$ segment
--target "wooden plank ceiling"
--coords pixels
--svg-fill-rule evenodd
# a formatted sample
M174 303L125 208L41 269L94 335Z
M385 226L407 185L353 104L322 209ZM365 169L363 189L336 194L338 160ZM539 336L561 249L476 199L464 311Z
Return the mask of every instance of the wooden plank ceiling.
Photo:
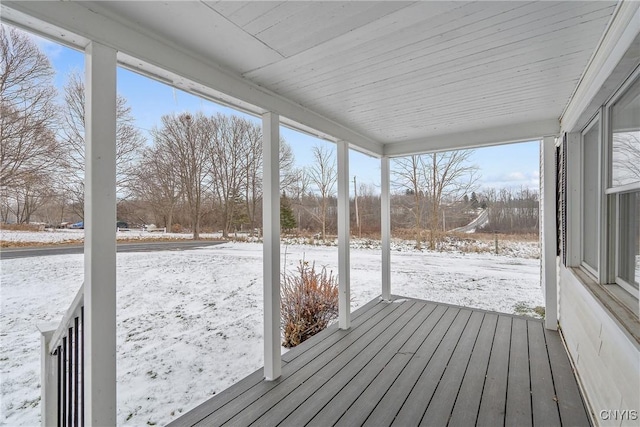
M615 10L615 2L525 2L521 1L495 2L228 2L204 1L195 2L83 2L87 7L166 43L217 63L229 71L375 141L386 144L405 143L435 136L560 118Z

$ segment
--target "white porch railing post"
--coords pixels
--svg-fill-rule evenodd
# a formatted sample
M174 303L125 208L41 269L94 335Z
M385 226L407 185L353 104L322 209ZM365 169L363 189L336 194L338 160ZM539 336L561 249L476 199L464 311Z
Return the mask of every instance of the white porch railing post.
M116 65L116 50L93 42L86 49L85 122L85 245L84 250L85 328L85 418L88 425L116 425Z
M41 336L41 425L46 426L52 426L57 424L57 410L58 382L57 357L51 355L49 345L52 337L57 328L58 323L52 323L48 324L38 325Z
M390 217L391 212L390 207L390 160L388 156L381 157L381 221L382 267L382 298L389 301L391 297L391 282L390 255L391 251L390 246L391 235L390 226L391 222Z
M349 172L349 146L348 142L340 140L337 144L338 194L338 269L339 291L339 326L342 330L350 328L351 319L350 306L350 222L349 195L349 185L350 181Z
M264 161L263 174L263 275L264 297L264 374L266 380L276 380L281 374L280 293L280 205L279 162L279 115L269 112L262 115L263 131L263 157Z
M545 137L541 143L541 178L540 182L541 188L541 225L540 229L542 246L542 268L541 275L542 288L545 301L545 328L553 330L557 329L558 318L557 301L557 239L556 216L556 182L555 137Z

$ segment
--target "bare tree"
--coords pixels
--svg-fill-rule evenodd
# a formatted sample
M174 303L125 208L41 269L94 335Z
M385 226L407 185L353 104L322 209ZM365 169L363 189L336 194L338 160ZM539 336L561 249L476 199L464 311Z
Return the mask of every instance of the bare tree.
M299 229L305 228L302 216L305 209L303 201L309 190L310 182L309 175L306 168L302 167L303 168L297 168L293 170L292 175L293 180L291 185L289 187L289 198L292 203L292 207L297 220L297 225Z
M67 163L70 176L69 182L71 193L76 201L82 202L84 198L85 136L85 86L79 74L71 72L64 87L64 96L62 138L68 157ZM135 119L125 97L118 96L116 102L116 181L119 197L124 199L130 189L131 181L136 175L136 167L145 139L142 134L135 125Z
M395 159L393 171L393 184L396 189L400 190L407 195L413 197L413 203L410 209L413 219L413 224L415 232L416 248L421 250L422 244L422 233L423 213L425 206L425 190L427 186L426 177L424 173L426 167L424 163L425 158L422 156L415 155L408 157Z
M512 233L537 233L539 226L539 196L537 191L522 187L518 190L510 188L501 188L499 189L491 188L484 190L481 197L488 209L488 223L482 227L482 231L491 232Z
M53 196L53 190L48 179L48 175L42 174L35 174L20 180L20 185L9 188L7 194L8 208L10 213L12 213L18 223L31 223L32 215L48 201L49 197Z
M166 115L161 117L162 127L153 129L152 133L156 147L168 155L177 171L182 185L182 193L188 203L191 225L194 239L199 239L201 217L204 193L210 184L208 176L210 172L209 155L209 148L212 136L210 128L210 121L201 113L194 114L184 113L176 116Z
M640 132L636 131L629 131L625 132L621 131L613 131L612 158L612 164L613 168L612 175L613 185L623 185L635 182L640 181Z
M155 213L156 217L162 218L165 226L168 230L172 229L174 214L177 205L180 199L182 187L178 168L174 167L174 162L167 151L162 150L160 146L153 146L144 150L142 157L136 176L134 188L135 194L137 198L148 203Z
M234 116L226 116L219 114L208 119L209 127L212 136L208 151L210 157L212 186L218 202L221 208L221 214L223 222L223 237L228 237L230 231L235 224L237 217L242 214L237 210L244 205L241 199L241 193L244 178L243 171L247 170L247 163L251 163L253 159L251 142L248 137L251 123L244 119Z
M470 162L473 150L460 150L450 152L426 154L403 159L399 159L395 162L394 177L394 186L406 189L407 194L411 194L414 198L414 214L416 230L416 247L421 247L421 232L422 216L427 202L428 203L429 247L435 249L439 227L440 215L442 201L446 199L455 200L460 199L467 193L476 189L478 178L478 167Z
M478 166L469 162L474 150L460 150L442 153L427 154L429 161L424 163L429 167L424 169L427 180L427 195L431 203L430 216L429 214L430 234L429 245L431 250L435 249L440 215L440 210L443 199L459 200L467 193L475 190L479 179Z
M35 175L41 176L54 170L59 161L60 155L59 145L55 137L57 114L55 103L56 92L53 82L54 71L49 61L27 34L15 29L2 25L0 29L0 156L0 186L15 187L33 182Z
M318 214L312 212L312 214L319 222L321 226L321 234L323 241L326 237L327 216L330 198L335 195L335 185L337 180L335 158L333 151L321 146L312 146L312 152L315 162L308 170L310 182L314 185L319 195L319 206L320 210Z

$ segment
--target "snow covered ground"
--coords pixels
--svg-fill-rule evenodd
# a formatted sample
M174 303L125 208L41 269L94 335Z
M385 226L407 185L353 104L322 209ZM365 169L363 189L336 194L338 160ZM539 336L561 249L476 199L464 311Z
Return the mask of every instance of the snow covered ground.
M29 243L50 244L73 243L81 243L84 239L84 230L80 229L48 229L44 231L35 232L31 231L22 231L0 230L0 241L7 243ZM160 231L149 231L138 229L132 229L125 231L118 231L116 234L118 240L139 240L162 239L191 239L193 235L186 233L168 233ZM221 233L202 233L201 238L208 239L221 237Z
M226 243L218 246L178 252L122 253L117 254L118 303L117 314L118 424L135 425L165 424L262 366L262 246L257 243ZM0 422L9 425L40 425L40 372L38 323L58 321L73 299L82 281L83 255L66 255L1 260L0 365L2 401ZM510 313L543 305L539 279L540 265L534 244L515 244L505 254L415 251L410 243L395 242L392 257L392 293L401 295ZM351 253L353 310L380 294L380 245L370 241L355 241ZM337 247L287 243L281 248L288 270L293 271L301 258L337 271Z

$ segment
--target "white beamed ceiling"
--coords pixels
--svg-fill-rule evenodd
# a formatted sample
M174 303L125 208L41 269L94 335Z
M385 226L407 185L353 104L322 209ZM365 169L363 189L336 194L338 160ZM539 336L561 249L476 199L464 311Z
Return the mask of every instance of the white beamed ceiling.
M385 151L399 153L404 145L414 152L420 141L455 135L469 135L489 129L501 129L534 123L557 123L577 86L614 12L616 3L603 1L531 2L511 1L489 2L239 2L80 2L92 11L153 39L219 66L247 82L316 114L371 141L386 145Z

